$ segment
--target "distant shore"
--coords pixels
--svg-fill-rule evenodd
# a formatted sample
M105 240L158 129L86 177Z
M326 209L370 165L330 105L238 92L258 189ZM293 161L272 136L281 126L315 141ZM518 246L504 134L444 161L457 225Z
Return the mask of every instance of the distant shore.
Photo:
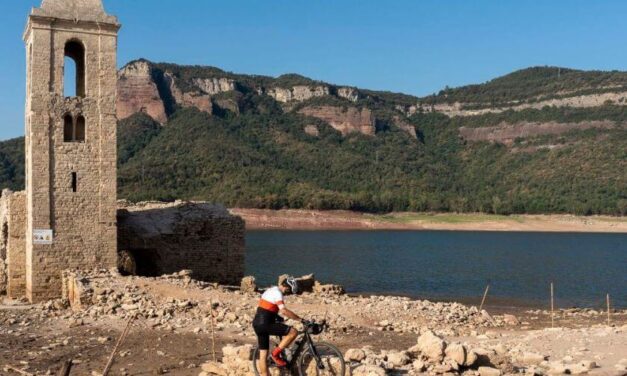
M518 215L506 216L483 214L417 213L370 214L345 211L282 210L247 209L233 208L230 212L245 218L247 230L438 230L461 231L503 231L526 232L574 232L609 233L627 233L627 217L556 215Z

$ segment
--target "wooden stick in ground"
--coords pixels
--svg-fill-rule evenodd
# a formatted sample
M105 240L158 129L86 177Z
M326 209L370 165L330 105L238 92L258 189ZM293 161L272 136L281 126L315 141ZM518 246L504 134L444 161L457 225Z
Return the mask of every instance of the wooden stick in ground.
M6 365L5 368L6 369L16 372L24 376L34 376L34 374L30 373L12 366L10 365Z
M607 307L607 322L608 326L611 326L610 315L610 296L608 293L606 297Z
M554 325L554 285L552 281L551 284L551 288L550 286L551 292L551 326L553 329Z
M211 317L210 322L211 333L212 347L212 359L215 363L216 362L215 341L214 319L214 305L212 301L210 301L210 313Z
M73 364L73 360L69 360L65 362L60 370L57 375L58 376L69 376Z
M107 376L113 364L114 359L117 352L120 346L123 342L129 331L132 323L135 319L136 315L132 315L129 319L125 328L119 338L109 358L105 368L101 376Z
M481 312L483 309L484 304L486 300L487 296L490 286L489 284L488 284L484 293L480 306L479 311Z

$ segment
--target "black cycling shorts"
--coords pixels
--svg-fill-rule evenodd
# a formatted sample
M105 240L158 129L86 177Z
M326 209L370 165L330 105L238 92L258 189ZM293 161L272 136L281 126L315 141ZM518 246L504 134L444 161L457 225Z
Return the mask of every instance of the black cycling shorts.
M290 332L291 328L290 326L277 322L270 322L259 320L253 320L253 327L258 339L259 350L269 350L270 340L270 336L286 336Z

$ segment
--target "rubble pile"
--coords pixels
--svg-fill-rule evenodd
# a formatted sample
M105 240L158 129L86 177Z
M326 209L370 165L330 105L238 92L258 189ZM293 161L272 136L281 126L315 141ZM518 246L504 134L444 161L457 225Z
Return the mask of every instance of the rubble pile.
M435 302L424 300L413 300L406 297L384 296L371 296L369 297L335 297L327 300L334 304L339 304L349 307L359 307L358 315L369 318L373 314L384 319L373 324L381 331L393 331L403 333L412 333L419 334L424 326L442 329L442 334L451 335L468 332L479 327L498 327L506 325L502 317L492 317L484 310L480 312L476 307L470 307L457 303ZM406 313L401 316L397 313Z
M370 346L348 350L344 356L347 366L347 374L355 376L371 376L399 374L411 375L428 374L493 376L499 376L504 373L513 372L514 369L508 356L500 353L495 350L479 348L471 349L461 343L449 343L429 330L424 330L422 335L418 339L416 345L405 351L382 351L376 354ZM219 375L224 376L253 376L252 359L253 346L248 345L238 347L228 346L222 349L224 356L221 362L208 362L202 365L202 371L199 376Z
M322 284L311 275L299 279L311 287L305 294L287 297L288 305L302 316L319 321L325 318L331 327L318 339L337 344L343 349L365 345L344 352L351 375L455 375L498 376L502 374L522 373L538 375L594 373L614 366L618 372L626 372L627 364L618 358L603 359L588 350L588 338L605 338L620 339L627 334L623 310L612 315L618 324L612 328L601 322L584 328L528 330L528 320L544 313L534 311L520 318L509 314L491 316L486 311L456 303L437 302L390 296L350 296L339 286ZM114 338L110 328L121 329L130 318L136 318L133 330L147 330L159 337L179 336L220 337L232 344L254 343L255 335L250 324L258 303L260 290L254 277L244 277L239 288L194 280L192 272L187 270L159 277L123 277L114 270L96 270L88 272L65 272L63 276L64 299L31 306L16 301L10 310L0 311L0 336L11 340L31 335L34 328L69 328L70 332L28 338L44 340L43 346L28 350L32 360L66 346L92 346L104 343L111 345ZM203 363L201 375L222 375L235 376L252 375L251 345L238 346L232 345L223 348L222 361ZM556 341L569 344L560 354L536 344ZM592 310L562 310L573 315L600 315ZM183 365L188 368L198 368L198 362ZM92 328L105 328L105 332L96 333ZM181 360L174 358L170 367ZM288 322L298 328L300 323Z
M356 376L398 374L418 375L424 373L428 374L498 376L512 371L513 367L508 356L492 349L476 348L469 348L466 344L456 343L449 343L429 329L424 329L418 339L416 345L404 351L383 351L376 353L368 346L358 349L351 349L346 352L345 357L346 361L350 363L352 374Z

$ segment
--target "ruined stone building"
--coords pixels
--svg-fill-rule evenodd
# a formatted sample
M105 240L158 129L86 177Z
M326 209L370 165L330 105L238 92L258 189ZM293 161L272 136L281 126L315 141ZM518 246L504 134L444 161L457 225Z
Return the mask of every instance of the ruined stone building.
M26 191L14 193L4 191L0 200L0 294L6 291L12 297L26 296L32 303L62 296L62 271L117 267L118 247L116 166L117 162L116 135L117 36L120 25L117 18L106 13L101 0L43 0L41 6L31 10L23 37L26 45L26 107L25 111ZM119 230L127 236L123 242L130 252L154 263L168 263L169 268L154 267L150 270L193 269L197 264L201 276L206 280L232 281L243 272L243 222L231 215L210 215L203 221L176 220L176 231L150 232L150 239L131 239L143 236L141 231ZM215 236L223 231L233 234L233 240L224 242L225 237ZM73 63L75 76L68 79L68 63ZM152 218L159 215L159 210L143 214ZM158 257L146 257L146 250L158 253ZM219 252L232 250L230 257L222 257ZM213 232L212 236L198 235L203 230ZM203 250L211 253L214 257L204 257ZM163 214L171 216L174 208ZM195 231L184 228L189 224ZM143 215L135 212L134 218Z

